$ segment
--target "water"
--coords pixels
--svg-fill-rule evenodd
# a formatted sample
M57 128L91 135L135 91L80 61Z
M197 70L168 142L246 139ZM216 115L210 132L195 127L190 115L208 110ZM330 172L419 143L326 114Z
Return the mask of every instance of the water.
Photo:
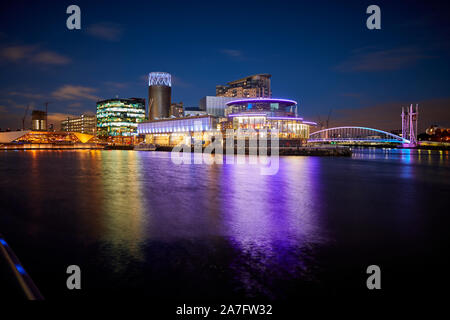
M450 164L448 152L375 149L355 149L353 158L297 157L280 157L280 170L274 177L261 175L258 165L173 165L169 153L158 152L110 151L0 151L0 229L46 298L121 296L203 300L261 298L271 300L292 299L299 295L341 294L366 294L366 267L372 264L380 265L382 272L382 285L384 292L396 294L414 294L424 289L432 289L446 281L444 275L449 265L446 260L449 222ZM66 267L75 264L82 269L82 291L66 290Z

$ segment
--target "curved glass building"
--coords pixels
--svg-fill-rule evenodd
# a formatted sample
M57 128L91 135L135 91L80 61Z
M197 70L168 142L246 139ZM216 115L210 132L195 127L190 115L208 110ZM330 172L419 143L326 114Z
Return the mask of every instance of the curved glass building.
M230 123L230 127L236 130L265 130L278 129L280 138L297 139L307 139L309 135L309 129L311 125L317 125L313 122L307 121L298 116L298 112L297 102L293 100L283 99L261 98L253 99L241 99L228 102L225 111Z
M97 136L130 136L136 133L138 124L145 120L145 99L137 98L131 98L127 99L111 99L99 101L97 103Z
M290 116L297 116L297 102L293 100L283 99L261 98L250 99L245 99L232 100L226 103L225 115L227 115L243 111L252 112L263 112L269 115Z

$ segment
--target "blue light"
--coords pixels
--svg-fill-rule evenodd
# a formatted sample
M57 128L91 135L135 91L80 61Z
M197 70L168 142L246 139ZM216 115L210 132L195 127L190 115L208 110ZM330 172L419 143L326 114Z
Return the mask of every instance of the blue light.
M16 267L16 268L20 274L24 274L22 275L26 274L26 273L23 267L22 266L17 264Z
M7 244L5 240L4 239L0 239L0 243L5 246L7 246Z

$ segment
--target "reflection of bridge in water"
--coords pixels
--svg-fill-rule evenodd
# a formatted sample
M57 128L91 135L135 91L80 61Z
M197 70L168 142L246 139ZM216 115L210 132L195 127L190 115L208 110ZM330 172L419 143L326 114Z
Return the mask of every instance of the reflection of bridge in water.
M364 127L359 127L347 126L345 127L338 127L325 129L311 133L309 136L309 142L318 143L322 142L323 143L333 142L338 143L361 144L387 144L391 143L408 144L410 141L399 136L391 133L376 129Z

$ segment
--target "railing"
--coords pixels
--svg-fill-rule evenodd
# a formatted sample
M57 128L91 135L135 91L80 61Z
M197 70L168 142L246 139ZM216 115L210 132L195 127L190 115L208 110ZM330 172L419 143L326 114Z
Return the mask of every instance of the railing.
M39 290L29 275L24 268L12 249L6 241L4 237L0 233L0 259L5 260L15 278L15 282L19 285L27 299L30 300L44 300L44 298L41 294ZM4 288L0 288L0 290L4 290Z

